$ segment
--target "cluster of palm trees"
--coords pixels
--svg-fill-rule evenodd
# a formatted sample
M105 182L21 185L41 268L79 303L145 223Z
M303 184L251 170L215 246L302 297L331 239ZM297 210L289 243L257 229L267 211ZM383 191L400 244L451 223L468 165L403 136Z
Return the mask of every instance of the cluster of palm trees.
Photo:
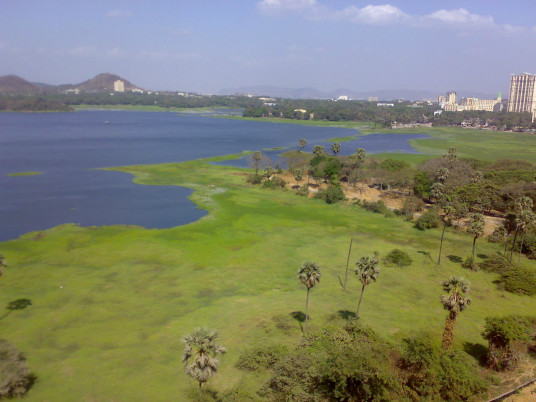
M361 283L362 287L356 313L356 319L359 319L359 311L361 304L365 287L371 283L376 281L380 272L378 265L379 263L377 259L372 257L364 256L358 259L354 271L358 279ZM314 262L306 262L301 265L298 273L298 277L307 290L305 320L304 334L307 333L309 314L308 315L309 299L309 294L311 289L320 282L321 273L320 272L320 267Z

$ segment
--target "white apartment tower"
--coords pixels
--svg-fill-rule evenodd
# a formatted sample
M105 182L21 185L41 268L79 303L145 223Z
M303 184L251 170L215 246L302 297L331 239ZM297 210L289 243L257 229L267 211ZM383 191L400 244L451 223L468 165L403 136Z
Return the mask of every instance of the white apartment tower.
M515 75L511 75L510 84L510 89L507 112L530 112L532 115L532 120L534 121L536 106L536 92L535 88L536 80L536 75L525 73Z
M455 104L456 102L456 92L447 92L447 103L450 104Z
M124 83L125 82L121 80L117 80L113 82L114 87L114 91L117 92L124 92L125 90Z

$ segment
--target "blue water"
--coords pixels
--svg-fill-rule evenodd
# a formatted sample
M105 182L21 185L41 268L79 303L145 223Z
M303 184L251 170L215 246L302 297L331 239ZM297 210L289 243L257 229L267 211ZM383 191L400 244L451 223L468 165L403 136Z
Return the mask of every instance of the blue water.
M65 223L77 223L84 226L121 224L138 225L150 228L166 228L193 222L207 213L186 199L192 191L174 186L146 186L133 184L130 174L93 169L102 167L186 161L200 158L280 147L295 148L299 138L307 138L309 151L315 144L324 144L329 151L329 143L321 142L328 138L354 135L356 131L344 129L243 121L165 112L85 111L72 113L24 114L18 113L0 113L0 241L12 239L30 231L43 230ZM373 135L342 144L342 154L351 152L359 146L371 153L386 151L415 152L407 143L408 139L423 136ZM43 175L10 177L9 173L40 171ZM242 159L233 163L243 166L247 164ZM275 162L278 151L271 155Z

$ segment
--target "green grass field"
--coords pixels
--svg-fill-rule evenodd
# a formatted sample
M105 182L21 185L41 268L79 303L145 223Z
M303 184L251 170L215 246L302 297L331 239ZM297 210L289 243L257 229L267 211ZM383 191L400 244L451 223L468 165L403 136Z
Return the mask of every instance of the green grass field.
M220 393L237 386L256 389L266 378L243 372L233 367L240 354L250 346L272 343L296 344L301 336L300 324L290 314L305 309L305 287L296 279L297 270L304 261L313 260L322 267L321 283L310 292L311 329L342 321L339 312L356 309L360 286L350 272L348 290L342 291L338 277L344 275L349 241L353 238L352 262L362 255L384 255L396 247L408 251L414 263L405 269L383 266L378 281L366 288L360 314L362 322L395 343L418 331L427 330L440 339L446 315L440 303L441 281L455 274L471 280L473 304L460 316L456 330L455 348L471 348L485 344L480 335L486 316L520 313L531 314L536 307L536 299L498 291L493 273L471 272L444 258L441 267L435 264L441 230L422 232L400 218L386 218L349 204L328 205L319 200L299 198L291 191L264 190L246 185L243 169L210 165L207 160L173 164L127 167L116 169L134 174L137 184L179 185L195 189L191 200L211 213L197 222L172 229L154 230L123 226L87 228L67 224L47 231L32 233L0 245L9 265L0 279L0 307L20 298L30 299L33 304L24 310L0 312L0 338L8 339L27 355L29 365L39 378L27 397L27 401L158 401L183 400L186 391L198 385L182 371L182 336L199 326L208 326L220 331L220 343L228 348L219 372L207 385ZM470 253L472 238L462 233L448 232L443 253L464 258ZM477 243L477 254L492 255L501 249L481 238ZM535 263L522 259L526 265Z

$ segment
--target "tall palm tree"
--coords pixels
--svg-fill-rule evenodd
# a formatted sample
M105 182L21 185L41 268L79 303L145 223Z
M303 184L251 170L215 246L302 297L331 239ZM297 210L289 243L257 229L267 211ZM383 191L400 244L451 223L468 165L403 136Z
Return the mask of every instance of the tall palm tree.
M474 259L476 242L477 238L481 236L484 232L485 224L484 215L477 213L471 215L467 230L469 233L473 235L472 255L471 258L471 269L475 270L474 269Z
M309 293L311 288L313 288L320 280L321 275L320 271L320 267L314 262L304 262L300 268L298 273L298 277L302 283L306 286L307 290L306 304L305 321L305 328L304 332L307 333L308 321L309 318L308 313Z
M313 147L313 151L312 151L315 156L326 156L327 154L324 146L320 145L316 145Z
M302 170L298 168L297 168L293 170L293 175L297 183L298 188L299 187L299 183L302 179L303 178L302 174Z
M363 162L366 157L367 154L365 149L361 148L357 148L354 154L359 162Z
M521 243L518 258L518 267L520 264L520 259L523 247L524 239L525 235L531 228L535 226L536 222L536 215L530 210L522 210L516 218L516 226L522 235L521 239Z
M333 142L331 146L331 150L335 156L341 151L341 147L340 143L336 142Z
M255 176L256 174L257 176L260 165L260 162L262 158L262 153L259 151L254 151L252 154L253 163L255 168Z
M448 311L443 335L442 346L445 349L449 349L453 343L454 331L456 320L460 312L465 310L471 302L471 298L466 295L470 290L470 283L462 278L453 277L447 280L442 283L443 289L447 294L441 296L441 301L443 305L444 309Z
M217 332L211 329L205 328L196 328L193 333L184 336L182 340L185 345L182 361L184 365L185 372L199 382L199 387L217 372L219 364L219 360L217 356L226 352L226 349L222 346L216 345L215 341L219 336Z
M306 139L302 138L300 139L299 139L298 143L300 150L300 151L304 149L307 143Z
M2 276L4 267L7 267L7 262L3 255L1 253L0 255L0 276Z
M450 195L446 195L443 199L442 208L444 213L442 217L443 223L443 228L440 243L440 247L439 251L437 264L439 265L441 260L442 247L444 238L445 231L447 226L452 224L462 218L466 213L466 209L464 205L457 200L454 196Z
M439 182L443 184L444 184L447 179L449 175L449 169L445 167L440 167L442 168L439 168L436 174L436 177Z
M431 198L435 199L436 202L440 202L445 195L445 187L443 183L439 182L435 182L431 187Z
M458 154L456 148L452 147L450 147L447 153L444 154L443 157L447 162L447 163L451 164L458 159Z
M513 254L513 250L515 246L518 234L521 228L517 224L519 216L521 215L523 211L532 211L533 207L533 202L531 198L526 196L522 196L517 198L515 202L514 209L516 216L516 228L512 245L510 256L510 262L512 262Z
M362 256L356 263L356 267L354 271L361 283L362 287L359 301L356 314L356 319L360 318L359 317L359 311L363 296L364 291L366 286L370 284L372 281L376 281L380 271L378 267L378 259L366 256Z

